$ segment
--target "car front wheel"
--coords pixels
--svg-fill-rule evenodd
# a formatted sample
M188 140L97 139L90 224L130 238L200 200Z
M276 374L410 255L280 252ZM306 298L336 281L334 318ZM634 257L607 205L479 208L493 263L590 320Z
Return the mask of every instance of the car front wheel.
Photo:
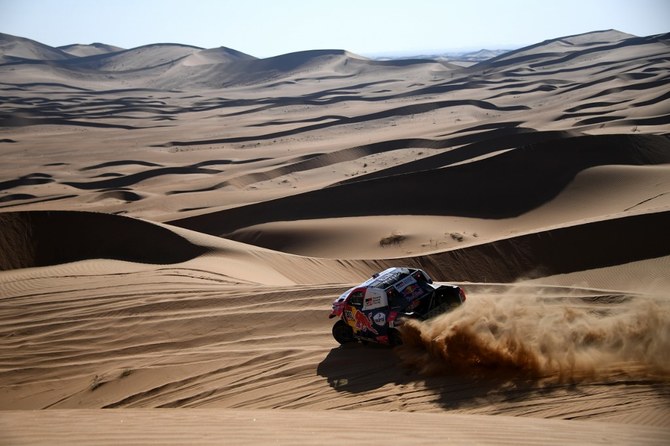
M338 320L334 325L332 329L332 334L335 339L338 343L343 344L350 343L355 341L352 328L342 320Z

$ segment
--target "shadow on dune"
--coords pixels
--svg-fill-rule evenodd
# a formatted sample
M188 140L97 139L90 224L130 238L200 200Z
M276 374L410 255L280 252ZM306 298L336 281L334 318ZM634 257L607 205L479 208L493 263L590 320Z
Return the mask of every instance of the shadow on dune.
M443 140L420 138L414 138L390 140L346 148L333 152L316 154L297 158L277 168L240 175L205 189L174 191L170 193L184 193L218 189L226 186L245 187L258 182L274 179L284 175L293 174L348 161L352 161L370 155L387 153L395 150L408 149L442 149L467 144L468 150L456 150L408 162L398 166L383 169L373 173L360 175L353 179L341 181L335 185L340 185L400 174L428 170L487 154L493 150L491 140L495 140L495 150L512 147L519 144L520 140L528 144L532 142L542 142L556 138L570 136L570 133L559 131L540 132L518 126L522 122L504 122L491 125L484 125L462 130L456 133L462 133L479 130L488 130L474 135L458 135Z
M32 211L30 212L0 213L0 224L3 229L0 235L0 270L5 270L53 265L89 259L107 259L156 264L168 264L186 261L204 253L208 249L192 243L166 228L148 222L120 216L98 213L63 211Z
M117 124L81 121L59 118L35 118L27 116L11 115L0 115L0 125L4 127L19 127L39 125L65 125L102 128L113 128L129 130L139 128L133 126Z
M148 179L166 175L201 174L216 174L220 172L219 170L188 166L181 167L165 167L148 170L113 178L87 182L61 182L63 184L83 190L104 189L127 187Z
M332 349L317 368L317 374L327 380L329 385L337 392L360 396L354 404L365 404L374 405L379 400L397 400L405 407L410 407L414 404L423 404L427 401L436 403L444 409L470 408L488 405L495 401L515 402L525 400L539 394L549 394L557 391L564 392L571 384L544 386L539 379L534 379L511 373L492 373L476 376L464 373L443 373L438 376L422 376L415 370L404 365L395 351L386 347L355 344ZM381 389L391 384L393 393L380 395Z
M156 167L165 167L160 164L145 161L135 160L119 160L106 162L84 167L78 170L83 171L94 170L111 167L120 166L133 166Z
M15 179L0 182L0 191L9 190L22 186L33 185L37 185L46 184L54 182L53 178L49 175L37 173L32 173L34 174L25 175Z
M35 125L67 125L100 128L113 128L129 130L141 128L136 126L102 121L111 118L138 121L143 120L137 114L148 115L155 121L169 119L173 119L176 114L186 111L178 107L171 106L163 101L137 97L103 98L95 96L93 92L88 91L74 97L61 97L54 99L47 97L34 97L0 96L0 100L5 107L0 117L0 124L7 127L21 127ZM112 90L105 93L113 93Z
M417 257L411 260L436 277L449 277L455 281L511 282L521 278L533 278L588 270L666 256L670 254L670 246L658 240L667 240L667 229L670 225L670 212L656 212L600 221L524 235L466 248ZM621 249L622 240L631 240Z
M670 141L666 136L643 135L609 135L566 138L566 134L531 132L473 143L401 166L387 169L319 190L249 205L205 215L176 220L172 224L214 235L229 235L237 229L268 222L375 215L451 215L478 218L498 219L515 217L538 207L554 198L583 170L600 165L650 165L670 162ZM505 128L502 133L520 131L516 129ZM375 151L383 151L376 146Z
M511 111L528 110L527 106L520 105L508 106L497 106L490 102L479 100L446 100L427 103L409 105L353 117L340 116L334 115L325 117L328 121L293 129L258 135L201 140L181 141L173 141L163 144L153 145L157 147L177 147L203 145L239 143L253 141L269 140L296 135L301 133L329 128L335 126L353 124L395 117L407 116L425 113L444 108L465 106L467 105L484 110L501 111Z
M359 344L350 344L331 349L329 353L317 367L317 374L327 379L330 386L339 392L357 393L364 392L380 388L387 384L401 382L406 380L406 372L402 369L400 360L390 348L382 346L363 346Z

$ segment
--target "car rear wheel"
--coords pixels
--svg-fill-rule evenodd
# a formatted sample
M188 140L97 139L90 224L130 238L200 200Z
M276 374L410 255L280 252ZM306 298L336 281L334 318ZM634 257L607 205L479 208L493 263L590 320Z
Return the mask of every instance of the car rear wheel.
M338 320L334 325L332 329L332 334L335 339L338 343L343 344L350 343L355 341L352 328L342 320Z

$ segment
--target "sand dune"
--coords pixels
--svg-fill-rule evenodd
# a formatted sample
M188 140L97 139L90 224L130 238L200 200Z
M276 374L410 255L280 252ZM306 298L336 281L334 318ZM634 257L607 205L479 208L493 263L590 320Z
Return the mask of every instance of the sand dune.
M6 34L0 32L0 45L2 49L2 63L10 63L14 61L19 62L26 60L67 60L72 56L60 49L51 47L32 40Z
M669 414L670 282L670 127L668 34L642 37L610 30L552 39L464 67L430 59L375 61L341 50L311 50L261 59L225 47L205 49L172 42L124 50L102 44L49 47L24 38L0 34L0 428L9 444L154 442L237 443L380 443L378 431L357 427L383 424L389 433L404 443L665 444L670 436ZM333 298L378 270L397 265L424 267L438 282L458 282L469 295L465 305L444 317L404 326L404 345L396 349L358 345L339 347L331 336L328 312Z
M71 442L73 437L96 438L100 444L115 444L142 439L156 439L164 444L180 444L194 442L201 444L220 444L222 438L237 444L279 443L283 444L312 443L317 431L319 444L339 444L346 442L373 444L380 439L378 432L348 430L344 432L333 420L333 412L276 411L270 410L192 410L181 413L165 410L150 411L145 410L101 411L76 410L31 412L29 417L23 417L11 412L3 414L0 420L8 433L7 439L13 444L51 444L55 442ZM376 425L387 425L386 432L398 441L423 444L444 444L444 442L490 444L513 444L519 437L530 438L542 433L548 437L543 444L581 443L585 441L648 444L663 444L665 430L646 427L642 432L634 427L614 423L571 422L558 420L539 420L531 427L514 417L498 416L493 418L475 415L465 416L454 415L446 420L435 414L426 414L387 412L365 412L366 419ZM360 421L360 412L340 411L336 415L337 420L348 425L354 425ZM305 422L308 417L312 421L307 428Z
M109 53L114 52L123 51L123 48L118 47L111 45L100 43L94 43L90 44L73 44L59 47L59 49L68 53L74 56L81 57L91 56L96 55Z
M82 58L72 59L68 65L72 69L95 70L102 73L111 72L133 72L141 70L149 70L173 63L201 50L201 48L186 45L174 44L153 44L122 51L118 52L106 53Z

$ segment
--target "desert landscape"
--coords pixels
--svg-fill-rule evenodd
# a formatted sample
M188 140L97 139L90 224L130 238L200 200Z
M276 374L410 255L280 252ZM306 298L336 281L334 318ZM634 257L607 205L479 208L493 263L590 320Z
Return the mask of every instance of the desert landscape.
M207 49L163 42L126 50L105 44L52 47L22 37L0 34L0 444L325 444L398 442L428 444L668 444L670 434L670 34L641 36L606 30L548 40L479 61L413 59L373 60L342 50L312 50L261 59L226 47ZM422 267L438 282L459 284L468 295L464 306L434 319L402 326L402 346L338 345L331 335L330 305L342 292L389 266Z

